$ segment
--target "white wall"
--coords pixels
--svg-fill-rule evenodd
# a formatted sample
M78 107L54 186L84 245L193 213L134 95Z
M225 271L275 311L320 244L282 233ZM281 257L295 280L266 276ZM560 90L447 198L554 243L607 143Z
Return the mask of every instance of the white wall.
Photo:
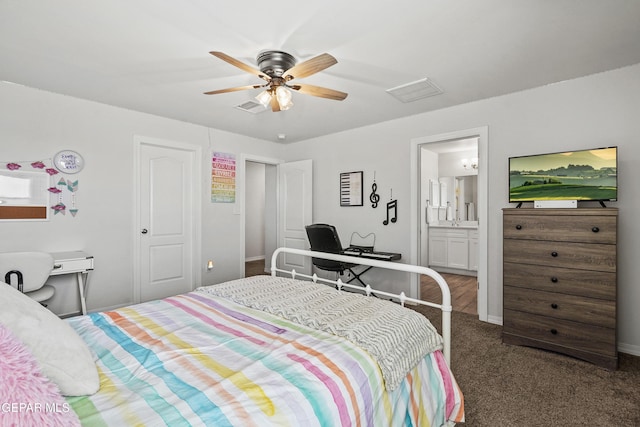
M462 163L462 159L478 158L477 149L474 150L467 150L456 152L441 153L438 158L439 164L439 176L462 176L477 175L478 173L477 169L465 169ZM428 151L428 144L426 147Z
M640 264L635 260L640 252L640 222L635 217L640 210L640 199L636 184L635 165L640 163L640 120L636 117L640 107L640 64L621 69L508 95L449 108L289 145L285 154L288 160L314 158L314 221L334 223L345 240L352 231L374 231L377 235L379 248L410 254L409 200L415 195L410 194L410 152L412 139L485 126L489 128L488 167L489 194L488 199L488 284L489 294L488 313L490 318L502 319L502 209L508 206L508 156L616 145L619 149L619 202L608 205L620 208L618 256L618 271L619 347L624 351L640 355L640 311L636 309L640 301L640 287L636 284L640 273ZM365 194L368 195L375 170L383 207L389 199L389 189L393 187L393 196L398 198L399 218L396 224L383 227L384 211L380 208L373 210L368 203L363 208L341 208L338 204L338 176L341 171L364 170Z
M0 223L0 251L36 249L55 251L82 249L96 256L96 269L91 278L88 301L90 311L131 302L133 219L131 206L133 176L132 153L133 135L141 135L196 144L208 149L292 160L314 158L314 221L333 223L338 227L343 241L348 242L352 231L377 233L377 247L409 255L410 228L410 164L412 139L485 126L489 128L488 168L489 172L488 265L489 317L502 317L502 208L508 207L508 156L615 145L619 147L620 202L609 204L620 208L618 258L619 346L624 351L640 355L640 312L636 307L640 301L640 287L636 282L640 269L636 259L640 249L640 222L634 218L640 207L634 171L640 160L640 121L636 118L640 107L640 64L621 69L508 95L396 120L285 146L175 121L0 82L0 161L35 160L50 158L60 149L73 149L84 155L87 167L78 176L80 183L78 199L80 211L76 218L56 216L50 222L30 223ZM207 194L203 194L202 264L211 257L217 265L212 272L202 274L204 284L240 277L240 216L234 214L234 206L208 203ZM364 170L365 207L339 207L339 172ZM382 225L391 188L398 201L398 223ZM375 170L381 203L375 211L367 202ZM209 176L203 176L204 193L209 189ZM210 166L206 158L203 170L208 171Z
M202 283L209 284L240 277L240 216L236 212L234 204L210 204L210 150L234 153L239 158L240 153L250 153L260 156L279 158L282 146L277 144L168 119L6 83L0 83L0 162L50 159L61 149L77 150L84 157L86 165L83 171L72 177L80 181L77 195L79 212L76 217L56 215L47 222L0 222L0 251L39 250L50 251L84 250L95 257L95 270L89 278L88 311L132 303L133 268L132 263L133 231L133 143L135 134L203 146L202 209ZM52 305L55 311L62 314L77 311L77 290L61 282ZM207 259L214 259L215 267L211 272L206 272L205 265Z

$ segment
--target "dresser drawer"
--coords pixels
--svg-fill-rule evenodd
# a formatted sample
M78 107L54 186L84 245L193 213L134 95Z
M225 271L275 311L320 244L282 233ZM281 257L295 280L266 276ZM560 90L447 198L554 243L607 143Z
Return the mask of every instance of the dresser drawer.
M72 273L84 272L94 269L94 258L82 252L63 252L59 253L51 253L54 257L54 264L53 269L50 275L62 275Z
M607 244L580 244L569 242L558 242L525 240L505 239L503 245L503 262L508 262L542 266L563 267L569 266L574 269L612 272L616 272L616 246Z
M617 357L615 329L606 328L597 326L589 326L571 321L505 309L503 331L506 334L522 336L558 347L577 349L582 352L596 353L612 357Z
M577 271L571 268L547 267L542 268L538 265L504 263L503 282L505 286L512 286L566 294L582 296L612 301L616 301L616 272L591 271Z
M617 216L590 216L566 215L549 217L536 215L505 215L503 219L503 228L504 238L535 240L543 240L613 244L616 244L616 236Z
M594 325L609 328L616 328L616 302L570 295L506 286L504 286L504 309L514 310L582 323L587 325Z

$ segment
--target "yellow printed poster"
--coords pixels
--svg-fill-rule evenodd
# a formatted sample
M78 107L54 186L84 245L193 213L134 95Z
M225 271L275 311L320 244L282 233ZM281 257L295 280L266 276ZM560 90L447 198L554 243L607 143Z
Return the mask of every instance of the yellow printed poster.
M235 203L236 183L236 162L234 154L217 152L213 152L212 156L211 195L211 203Z

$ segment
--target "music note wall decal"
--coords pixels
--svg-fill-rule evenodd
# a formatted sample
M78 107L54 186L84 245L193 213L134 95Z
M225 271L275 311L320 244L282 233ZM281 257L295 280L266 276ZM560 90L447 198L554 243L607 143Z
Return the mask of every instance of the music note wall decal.
M390 220L391 223L396 223L397 219L397 200L393 200L387 203L387 219L383 221L383 225L388 225ZM391 219L389 217L389 213L393 208L393 215Z
M375 171L374 173L374 181L372 185L372 191L370 195L370 200L372 204L372 208L377 208L380 197L377 193L376 195L377 187L377 185L375 179Z
M388 225L390 221L392 223L396 223L397 219L397 199L393 201L392 190L391 188L390 193L390 197L391 201L387 203L387 219L383 221L383 225ZM393 214L392 218L389 218L389 213L392 209L393 210Z

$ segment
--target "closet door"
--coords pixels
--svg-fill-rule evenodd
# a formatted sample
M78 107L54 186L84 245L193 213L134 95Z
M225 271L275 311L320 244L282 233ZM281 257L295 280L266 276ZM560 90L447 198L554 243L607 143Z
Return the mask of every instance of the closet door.
M145 140L139 144L138 183L137 230L137 297L140 302L161 298L193 290L200 282L197 266L199 255L197 233L198 220L194 212L200 212L196 205L199 192L197 184L199 167L198 152L185 147L163 145Z
M279 246L298 249L309 250L309 245L305 229L306 225L312 224L312 198L313 194L312 175L312 159L294 162L278 164L279 207L278 212ZM310 258L289 254L283 254L278 261L278 268L295 269L298 273L311 274L312 267Z

